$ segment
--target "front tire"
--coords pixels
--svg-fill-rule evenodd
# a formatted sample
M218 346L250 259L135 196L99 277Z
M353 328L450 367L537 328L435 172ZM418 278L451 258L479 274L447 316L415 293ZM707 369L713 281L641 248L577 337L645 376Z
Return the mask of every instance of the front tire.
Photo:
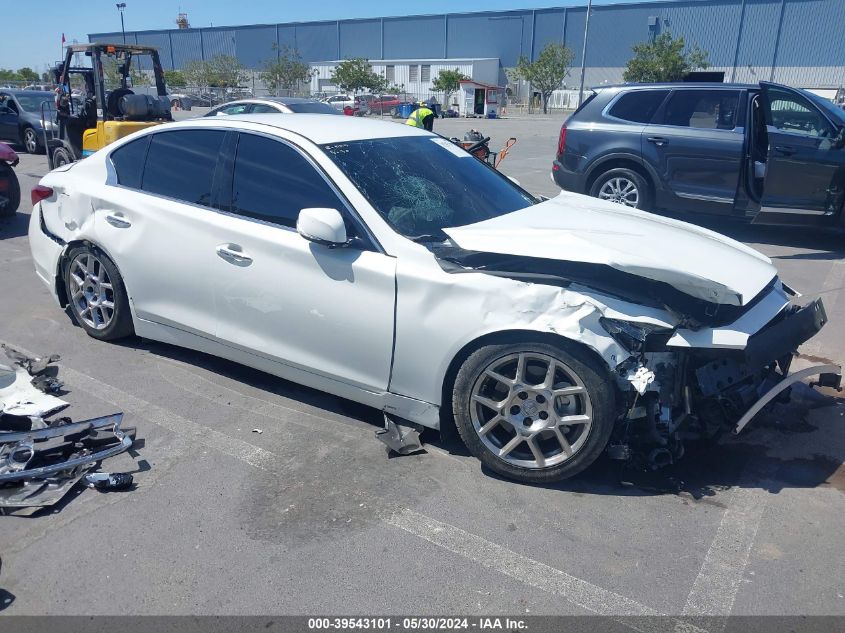
M617 168L606 171L595 180L590 190L591 196L642 210L650 210L652 201L648 182L638 173L628 168Z
M64 278L67 299L75 320L91 337L101 340L116 340L133 334L134 331L127 293L122 278L113 262L96 247L86 245L71 249L66 258Z
M464 361L455 379L452 405L457 429L468 450L490 469L510 479L526 483L547 483L571 477L586 469L603 451L610 437L615 417L615 393L603 367L586 349L563 340L559 345L538 342L488 345L477 350Z

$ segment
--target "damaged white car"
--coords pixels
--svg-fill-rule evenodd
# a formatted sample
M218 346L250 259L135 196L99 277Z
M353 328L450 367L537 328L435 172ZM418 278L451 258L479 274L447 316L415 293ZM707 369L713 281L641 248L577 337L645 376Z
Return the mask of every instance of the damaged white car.
M799 308L767 258L740 243L700 228L573 193L542 202L447 140L412 127L366 120L253 115L180 122L148 129L44 177L34 192L29 238L38 275L92 337L108 340L134 334L221 356L385 411L387 428L379 436L397 451L413 450L420 427L447 428L453 421L468 449L491 469L519 481L538 482L573 476L609 449L611 456L660 466L681 456L684 438L712 435L726 428L740 431L754 413L796 379L787 373L796 348L822 328L826 319L821 300ZM839 367L811 368L827 384L839 385Z

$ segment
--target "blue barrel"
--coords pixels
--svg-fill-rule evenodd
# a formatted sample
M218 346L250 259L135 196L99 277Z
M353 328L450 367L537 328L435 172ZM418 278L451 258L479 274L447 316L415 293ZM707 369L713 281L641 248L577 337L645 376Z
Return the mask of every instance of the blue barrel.
M412 103L402 103L397 108L398 117L403 119L407 119L412 113L415 109L416 104Z

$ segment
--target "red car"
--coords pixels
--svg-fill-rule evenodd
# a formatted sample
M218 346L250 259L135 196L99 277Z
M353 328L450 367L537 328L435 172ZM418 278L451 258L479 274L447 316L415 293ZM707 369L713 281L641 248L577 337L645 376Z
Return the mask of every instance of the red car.
M377 114L383 114L388 113L392 115L394 114L396 109L402 102L397 95L378 95L368 103L372 113Z

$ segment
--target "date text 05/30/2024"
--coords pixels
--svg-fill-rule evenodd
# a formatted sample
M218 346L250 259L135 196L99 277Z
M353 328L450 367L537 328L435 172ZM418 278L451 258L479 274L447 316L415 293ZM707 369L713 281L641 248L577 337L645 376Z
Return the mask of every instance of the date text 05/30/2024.
M339 630L404 631L430 630L434 631L457 630L469 630L482 632L491 631L507 631L526 630L527 626L525 620L505 617L405 617L398 618L386 617L315 617L308 619L308 629L313 631L328 630L335 631Z

